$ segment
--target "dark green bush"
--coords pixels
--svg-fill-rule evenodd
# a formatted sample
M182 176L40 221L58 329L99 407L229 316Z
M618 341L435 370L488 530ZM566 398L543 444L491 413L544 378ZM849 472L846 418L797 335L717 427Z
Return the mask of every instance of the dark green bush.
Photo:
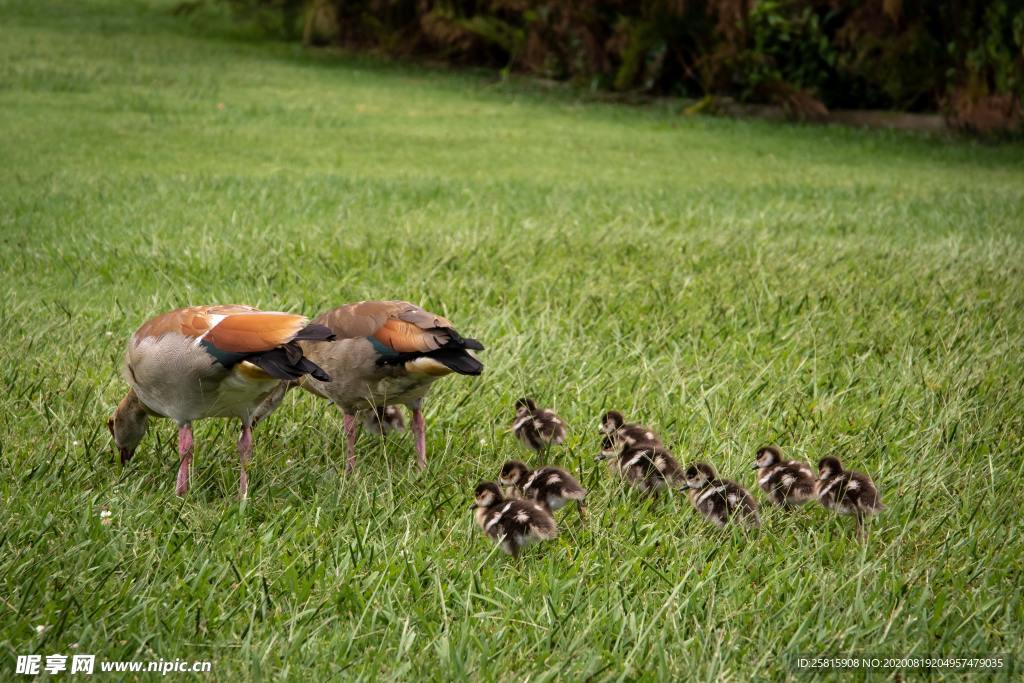
M353 47L531 73L594 88L696 96L727 95L745 101L778 102L800 117L825 112L825 107L918 110L945 109L955 124L978 130L1010 129L1021 126L1021 100L1024 87L1024 0L563 0L220 0L229 3L243 16L276 15L281 32L313 43L334 42Z

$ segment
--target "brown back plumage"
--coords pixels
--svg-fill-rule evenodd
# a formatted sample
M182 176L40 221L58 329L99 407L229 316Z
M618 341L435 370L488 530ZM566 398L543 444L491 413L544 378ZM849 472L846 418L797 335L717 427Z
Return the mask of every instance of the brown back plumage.
M314 322L325 325L340 338L372 337L398 352L429 352L442 347L452 339L452 324L446 319L428 312L408 302L402 301L366 301L335 308L320 315Z
M240 305L213 305L181 308L160 315L144 323L133 336L135 344L147 337L158 337L171 333L177 333L187 337L202 338L217 348L227 352L251 353L270 350L289 342L306 326L307 320L304 316L286 313L261 311L252 307Z

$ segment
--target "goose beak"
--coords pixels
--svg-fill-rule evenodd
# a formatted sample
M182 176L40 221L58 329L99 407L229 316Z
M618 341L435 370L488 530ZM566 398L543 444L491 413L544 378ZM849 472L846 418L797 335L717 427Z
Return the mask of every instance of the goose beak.
M601 461L606 460L609 456L603 453L601 453L596 456L595 457L595 461Z
M477 508L479 506L475 502L469 506L469 510L473 510Z
M125 447L116 446L116 437L114 429L114 419L110 418L107 422L107 427L120 455L120 462L123 467L125 465L130 461L134 454L135 449Z
M754 462L750 468L755 470L760 468L759 464L756 462Z

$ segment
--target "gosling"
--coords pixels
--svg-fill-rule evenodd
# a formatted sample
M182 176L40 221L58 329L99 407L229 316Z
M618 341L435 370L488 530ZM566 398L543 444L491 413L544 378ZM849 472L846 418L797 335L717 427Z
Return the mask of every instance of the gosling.
M815 476L807 464L794 460L784 460L780 449L772 444L758 449L752 469L759 470L758 484L773 504L782 507L790 507L802 505L815 497Z
M698 513L707 519L720 529L725 527L730 520L735 519L752 528L760 527L760 522L756 502L747 490L735 482L718 478L715 468L706 463L698 462L689 466L685 473L685 488L691 489L691 501Z
M632 446L623 447L616 455L613 451L605 450L595 457L598 461L611 460L611 466L623 480L647 494L657 497L661 490L668 487L681 478L681 468L671 453L662 445L650 443L639 443Z
M882 502L876 486L867 474L844 469L839 459L834 457L825 457L818 463L819 475L816 490L817 497L824 507L841 515L851 515L855 517L857 537L863 542L867 539L865 521L868 516L886 509Z
M534 501L516 500L505 500L498 485L492 482L482 482L475 488L474 502L470 507L474 512L475 520L484 532L494 540L505 553L517 559L522 548L537 542L556 538L558 533L554 518L542 505Z
M642 425L625 422L622 413L613 410L602 414L600 425L600 431L603 436L602 451L617 455L619 450L639 444L651 444L662 446L662 441L654 431Z
M516 416L511 429L516 438L527 448L536 452L541 452L553 445L559 445L563 443L566 437L566 429L565 424L555 412L549 409L542 409L537 406L533 399L525 397L517 400L515 404Z
M522 498L539 502L551 513L560 509L570 501L575 501L580 518L585 521L585 497L587 492L573 476L563 469L551 466L545 466L531 472L523 462L513 460L507 462L502 466L498 480L502 486L513 488Z

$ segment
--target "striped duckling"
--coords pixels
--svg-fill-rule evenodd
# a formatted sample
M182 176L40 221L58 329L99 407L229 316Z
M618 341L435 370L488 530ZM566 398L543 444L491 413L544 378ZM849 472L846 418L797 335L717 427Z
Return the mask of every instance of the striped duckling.
M755 528L760 526L756 502L747 490L735 482L719 478L714 468L707 463L699 462L688 466L685 473L685 487L690 489L691 500L695 508L699 513L721 529L734 517L748 525Z
M545 507L535 501L505 499L498 484L491 482L482 482L475 488L474 502L469 509L474 510L475 521L485 533L497 542L505 553L518 557L520 550L524 547L542 540L550 540L557 537L557 527L554 519Z
M758 450L752 469L760 470L758 477L758 484L773 504L783 507L800 506L815 497L815 476L807 464L794 460L784 460L780 449L773 445L766 445Z
M360 411L364 430L376 436L383 437L392 432L399 432L405 430L405 422L399 407L395 405L378 406L372 410Z
M840 459L833 457L825 457L818 463L819 475L816 490L817 497L824 507L842 515L851 515L855 516L858 539L866 540L867 534L864 524L865 517L887 508L882 504L878 490L868 474L843 469Z
M542 452L552 445L559 445L564 442L566 435L566 429L565 424L553 410L538 408L534 400L527 397L518 399L515 403L516 416L511 429L516 438L526 447L536 452Z
M587 492L573 476L563 469L551 466L545 466L532 471L521 461L507 461L502 467L499 477L500 484L505 487L513 487L522 498L539 502L550 512L558 511L570 501L575 501L581 519L585 519L585 497Z
M682 472L679 464L668 449L657 443L637 443L631 446L622 447L616 454L614 450L602 450L595 460L611 460L611 466L624 480L647 494L657 496L660 490L669 486L682 478Z
M622 413L613 410L605 413L601 418L600 431L603 436L602 451L612 455L617 455L624 448L631 447L640 443L646 443L662 445L662 441L654 431L642 425L625 422Z

